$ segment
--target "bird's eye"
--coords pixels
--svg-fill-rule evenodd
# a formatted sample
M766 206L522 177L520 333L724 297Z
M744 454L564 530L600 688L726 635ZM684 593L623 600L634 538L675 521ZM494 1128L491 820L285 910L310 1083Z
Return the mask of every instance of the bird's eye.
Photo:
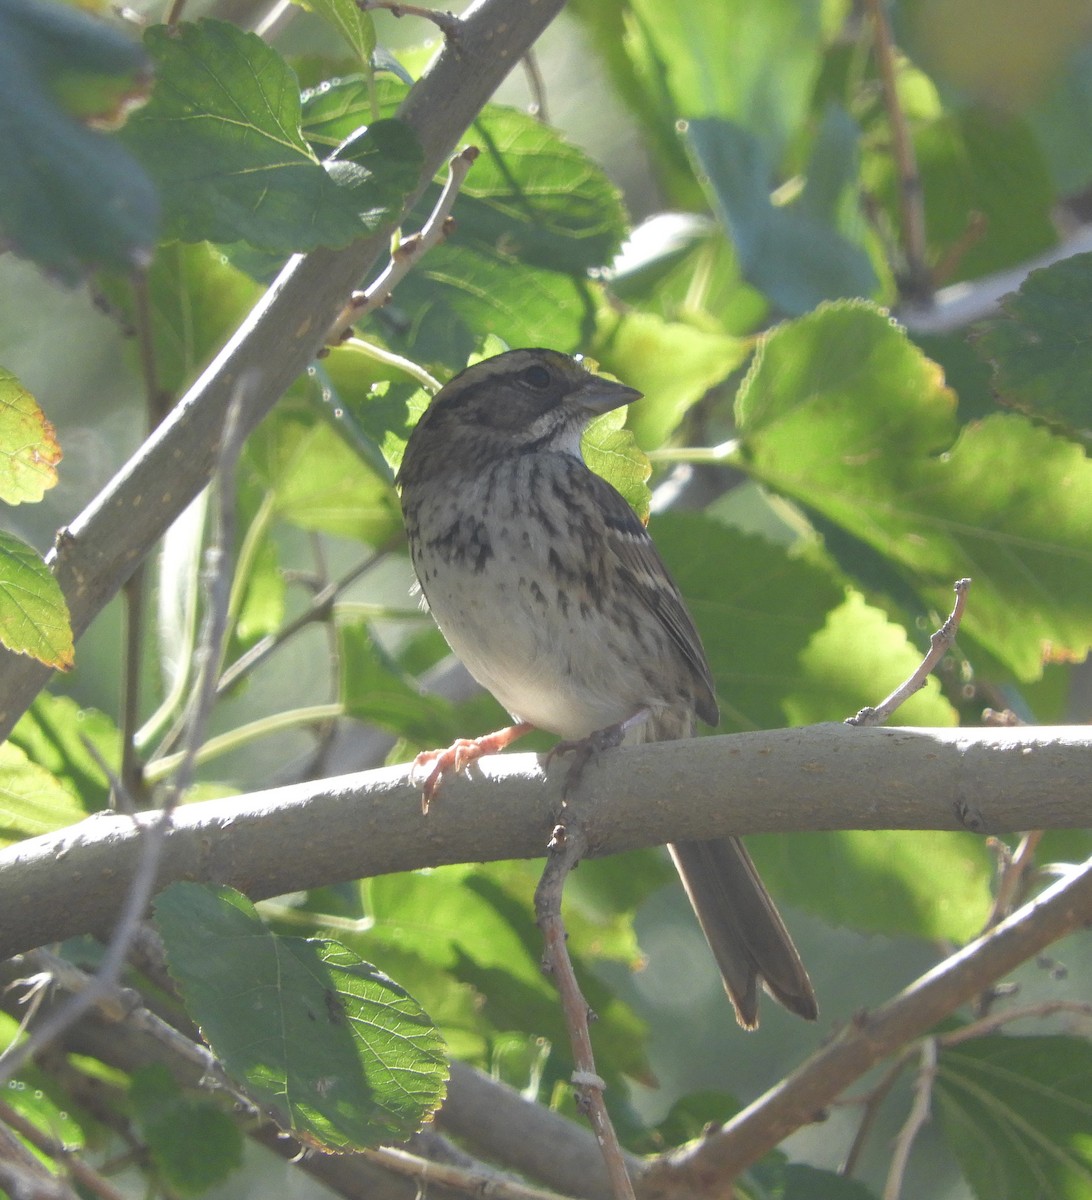
M548 369L541 365L533 365L522 372L520 378L524 383L537 390L544 390L551 384L551 375Z

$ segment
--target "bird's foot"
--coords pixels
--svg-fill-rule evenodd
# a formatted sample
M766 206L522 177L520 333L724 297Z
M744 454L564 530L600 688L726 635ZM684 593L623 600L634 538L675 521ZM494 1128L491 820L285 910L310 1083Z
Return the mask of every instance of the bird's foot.
M563 755L573 755L563 786L563 798L567 799L573 795L589 762L598 757L603 751L616 748L622 744L628 731L646 721L650 714L648 709L643 708L626 720L593 732L583 739L564 740L554 745L547 754L544 766L548 767L555 757Z
M446 777L464 770L482 757L500 752L514 741L532 730L531 723L523 722L473 739L459 738L446 748L420 752L416 757L411 770L411 778L416 778L421 771L428 769L428 773L422 786L422 812L427 813L431 802L438 794Z

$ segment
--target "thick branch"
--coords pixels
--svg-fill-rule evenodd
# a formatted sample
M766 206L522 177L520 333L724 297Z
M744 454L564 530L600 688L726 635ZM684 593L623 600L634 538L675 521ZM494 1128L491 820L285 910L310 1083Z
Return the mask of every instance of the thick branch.
M1002 833L1029 827L1080 827L1092 823L1087 787L1092 731L1083 727L937 730L822 726L638 746L607 753L588 772L590 802L576 801L593 857L680 840L769 831L916 828ZM255 900L348 879L442 864L542 856L556 821L563 768L546 780L534 755L508 755L482 760L469 776L453 779L425 817L407 767L403 766L181 807L167 838L158 886L180 879L215 881L237 887ZM0 853L0 957L85 932L107 934L112 927L138 858L141 827L156 818L102 813L60 832L26 840Z
M239 419L243 434L250 432L316 354L353 289L388 249L394 221L342 251L319 250L292 260L218 356L128 464L60 536L50 560L68 602L75 634L81 635L179 513L210 480L226 409L244 375L251 385ZM448 42L426 75L409 93L398 115L414 129L425 151L418 195L451 155L458 139L499 84L564 5L562 0L479 0L461 18L457 40ZM32 659L1 651L0 664L0 739L6 735L48 678L48 671Z

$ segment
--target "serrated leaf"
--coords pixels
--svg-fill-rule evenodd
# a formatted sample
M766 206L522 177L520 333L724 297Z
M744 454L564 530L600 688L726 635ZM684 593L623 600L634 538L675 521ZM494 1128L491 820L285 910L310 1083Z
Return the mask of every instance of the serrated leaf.
M954 420L955 400L938 371L883 313L864 304L836 304L775 330L765 339L737 399L742 459L754 476L815 510L896 563L929 606L942 613L950 608L952 582L967 575L975 582L962 626L1023 679L1036 679L1046 658L1081 659L1092 641L1092 467L1079 447L1018 416L997 416L960 428Z
M362 1148L411 1136L436 1109L443 1098L447 1070L442 1041L425 1013L400 986L336 942L276 936L265 929L248 900L233 889L174 883L155 902L156 921L165 943L170 968L194 1020L226 1069L288 1128L311 1144L330 1149Z
M7 844L59 829L83 819L88 814L82 803L54 776L40 765L31 761L22 749L10 743L0 744L0 844Z
M66 282L75 283L96 267L127 271L144 264L157 237L160 205L152 181L116 137L88 128L76 117L116 118L143 90L147 61L139 47L102 22L63 6L7 0L0 8L0 103L11 116L0 131L0 156L5 164L0 195L0 227L14 248Z
M187 1097L163 1065L156 1064L134 1071L129 1093L135 1120L157 1169L169 1184L184 1195L198 1195L225 1178L242 1163L243 1137L231 1118L211 1101Z
M388 946L420 955L442 979L452 979L475 988L484 1018L494 1030L519 1031L563 1046L568 1044L554 986L541 970L541 937L532 916L533 879L528 879L524 898L508 894L496 881L490 867L451 866L430 871L377 877L367 883L368 909L374 922L363 942L378 959ZM596 1040L600 1068L616 1079L622 1072L638 1078L649 1075L644 1045L646 1030L638 1017L583 968L575 947L576 965L589 1003L597 1013Z
M57 483L56 465L63 456L53 426L45 417L32 394L25 389L14 375L0 368L0 499L11 504L40 500L45 491Z
M815 635L801 655L802 673L798 684L784 699L787 718L795 725L844 720L866 705L878 702L917 669L923 653L911 643L904 628L890 621L882 611L866 603L859 593L851 592L842 605L828 613L824 628ZM958 725L958 715L942 694L935 675L897 710L898 725L949 727Z
M358 134L349 152L323 167L300 133L300 99L297 78L276 52L256 36L227 23L205 20L172 28L151 27L145 41L157 67L157 84L150 103L131 121L124 135L161 186L170 233L190 241L245 242L275 254L342 246L376 228L401 206L408 176L415 181L422 151L408 127L396 122Z
M980 354L992 363L995 389L1004 403L1028 413L1040 415L1067 425L1070 429L1087 431L1092 425L1092 402L1086 382L1092 373L1092 336L1086 316L1092 307L1092 253L1085 253L1030 273L1018 291L1002 299L1000 316L980 324L973 341Z
M0 531L0 644L14 652L28 655L55 669L68 670L74 662L74 647L67 604L55 578L33 549L5 532Z
M587 465L620 492L641 519L647 522L651 501L651 492L647 484L651 471L651 465L647 457L637 444L633 434L626 426L626 411L616 409L594 420L585 432L582 442L582 453Z
M1066 1037L991 1037L977 1038L940 1051L936 1080L936 1099L946 1140L979 1200L1072 1200L1092 1194L1092 1099L1087 1082L1092 1076L1092 1048L1086 1040Z

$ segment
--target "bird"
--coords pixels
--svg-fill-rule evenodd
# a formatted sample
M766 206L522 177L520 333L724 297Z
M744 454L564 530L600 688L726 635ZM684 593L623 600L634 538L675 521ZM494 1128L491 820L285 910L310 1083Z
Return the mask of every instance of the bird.
M558 735L563 750L695 737L698 721L716 727L719 712L710 666L693 620L646 527L620 493L584 463L581 438L591 419L640 399L641 392L594 373L584 361L551 349L511 349L468 366L438 391L410 434L396 478L412 565L425 602L450 647L472 675L514 718L513 726L418 756L417 766L429 770L423 788L426 806L446 777L534 728ZM757 1028L759 986L791 1012L815 1020L818 1010L813 987L787 928L738 837L676 842L668 847L742 1027Z

